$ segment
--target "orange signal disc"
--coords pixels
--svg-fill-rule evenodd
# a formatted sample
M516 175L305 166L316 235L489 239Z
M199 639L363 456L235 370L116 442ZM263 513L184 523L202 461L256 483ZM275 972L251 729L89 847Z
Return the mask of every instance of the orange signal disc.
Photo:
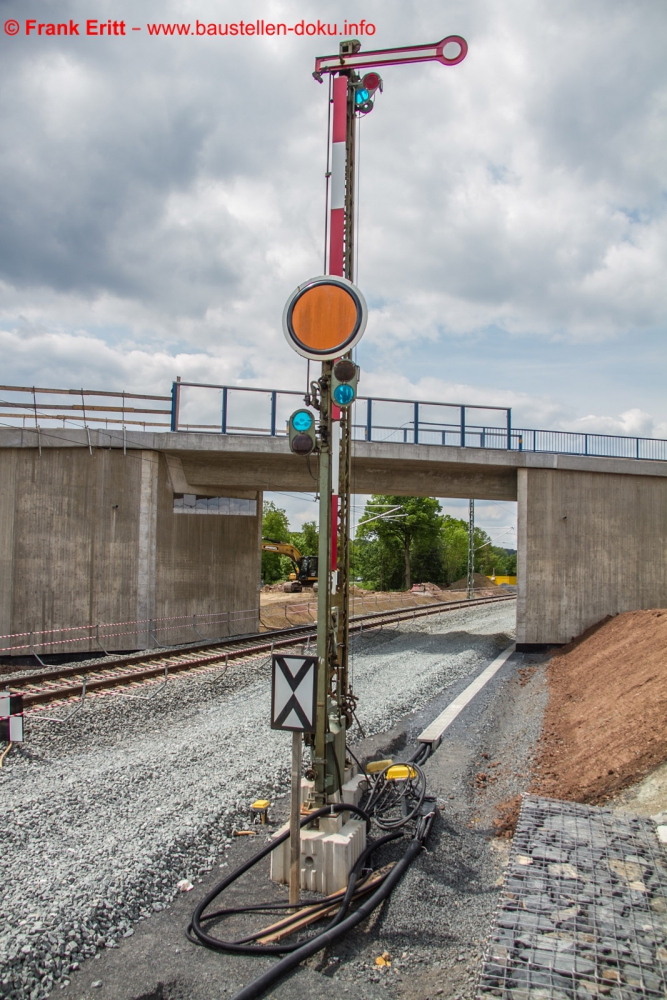
M359 319L357 304L345 287L337 284L316 284L307 289L295 302L291 314L291 324L295 337L303 346L312 350L326 352L342 348L353 335L358 325Z
M297 287L287 300L283 313L283 332L292 349L302 356L314 360L332 360L352 349L360 340L366 328L368 310L363 294L353 283L341 276L323 275L310 279Z

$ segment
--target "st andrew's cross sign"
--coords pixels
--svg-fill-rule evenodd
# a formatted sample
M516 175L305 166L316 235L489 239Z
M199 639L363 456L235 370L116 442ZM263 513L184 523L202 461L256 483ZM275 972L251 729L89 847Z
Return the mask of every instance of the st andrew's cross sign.
M311 733L315 731L316 705L316 686L318 658L314 656L289 656L274 654L272 662L272 689L271 728L296 732Z

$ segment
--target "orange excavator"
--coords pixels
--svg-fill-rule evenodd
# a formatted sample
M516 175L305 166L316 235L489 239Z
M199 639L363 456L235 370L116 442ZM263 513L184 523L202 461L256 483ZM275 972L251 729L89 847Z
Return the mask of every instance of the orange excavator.
M295 545L290 543L277 541L269 539L261 539L261 550L287 556L291 561L295 569L290 575L289 579L284 585L284 591L288 593L300 593L304 587L312 587L317 590L318 568L318 556L303 556Z

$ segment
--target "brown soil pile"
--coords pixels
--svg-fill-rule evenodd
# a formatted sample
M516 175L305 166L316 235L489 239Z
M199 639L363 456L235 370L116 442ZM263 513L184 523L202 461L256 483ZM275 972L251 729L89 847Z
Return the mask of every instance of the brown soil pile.
M667 610L645 610L625 613L594 626L555 654L548 665L549 700L538 750L536 776L531 790L552 797L587 803L601 803L623 788L640 780L667 759Z
M475 590L496 588L498 585L487 577L479 573L475 573L474 578L474 582ZM462 577L461 579L451 584L448 589L453 590L467 590L467 577Z

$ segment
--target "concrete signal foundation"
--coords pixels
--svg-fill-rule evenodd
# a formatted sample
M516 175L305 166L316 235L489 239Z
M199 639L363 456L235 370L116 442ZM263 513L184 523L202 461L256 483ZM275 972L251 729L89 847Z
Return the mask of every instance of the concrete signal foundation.
M366 823L348 812L319 818L317 829L301 828L301 889L327 895L347 887L350 871L366 846ZM271 880L285 884L289 881L290 861L290 840L288 839L271 853ZM366 783L365 775L357 775L348 779L342 789L342 796L336 795L331 800L346 802L358 805ZM313 783L302 778L302 800L307 798L313 787ZM289 829L289 822L276 832L275 838Z

